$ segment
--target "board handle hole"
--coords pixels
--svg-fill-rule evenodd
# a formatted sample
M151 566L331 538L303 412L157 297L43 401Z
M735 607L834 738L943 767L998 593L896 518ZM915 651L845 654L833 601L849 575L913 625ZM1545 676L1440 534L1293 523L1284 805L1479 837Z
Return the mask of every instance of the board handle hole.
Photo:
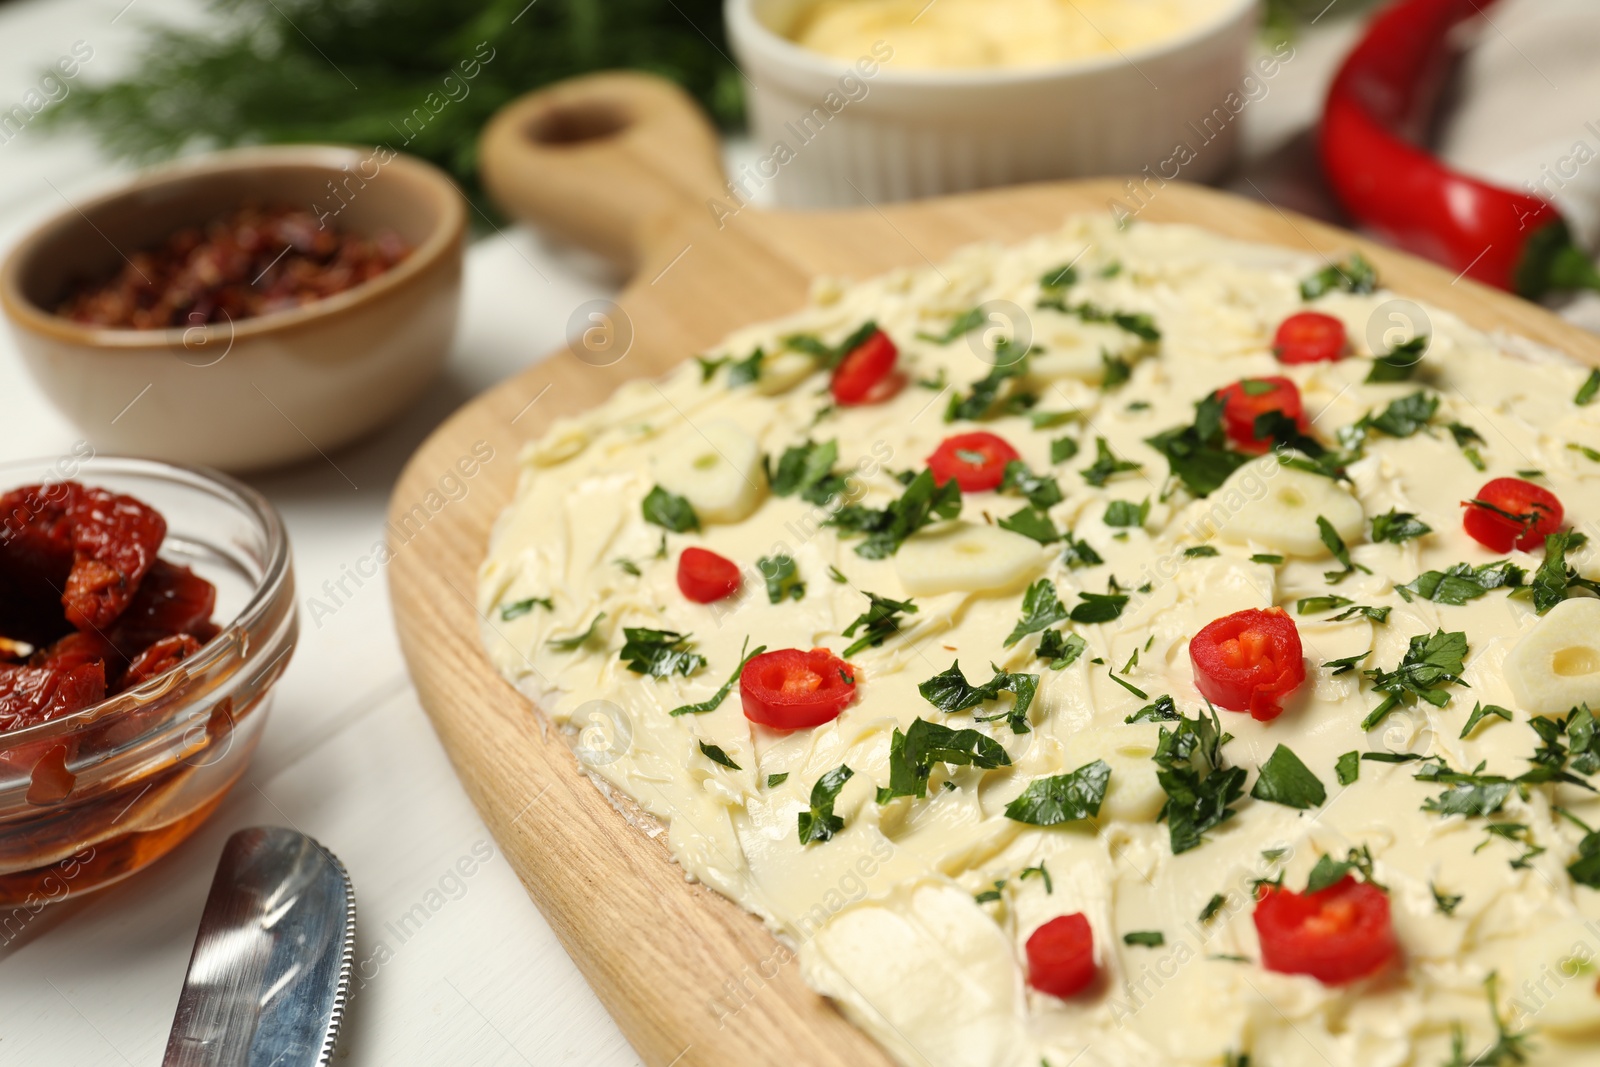
M631 116L620 107L607 102L589 101L555 106L537 116L528 127L528 137L540 144L550 146L575 146L612 138L632 124Z

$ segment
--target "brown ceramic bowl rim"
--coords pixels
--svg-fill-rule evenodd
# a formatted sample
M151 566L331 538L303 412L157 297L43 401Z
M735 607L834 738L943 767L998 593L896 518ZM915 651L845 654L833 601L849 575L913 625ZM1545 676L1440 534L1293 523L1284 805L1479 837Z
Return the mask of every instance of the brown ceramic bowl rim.
M405 175L437 203L438 224L398 266L352 288L302 306L222 324L153 330L99 327L74 322L39 306L22 292L22 265L75 216L89 217L98 208L160 186L259 168L324 168L333 176L347 174L338 164L359 162L382 149L335 143L251 147L214 152L139 171L123 185L78 204L71 204L34 225L12 248L0 265L0 306L15 325L78 346L112 349L169 349L195 340L195 331L203 329L210 338L244 339L293 330L347 313L385 297L431 269L458 246L466 228L465 199L447 173L419 158L397 152L381 167Z

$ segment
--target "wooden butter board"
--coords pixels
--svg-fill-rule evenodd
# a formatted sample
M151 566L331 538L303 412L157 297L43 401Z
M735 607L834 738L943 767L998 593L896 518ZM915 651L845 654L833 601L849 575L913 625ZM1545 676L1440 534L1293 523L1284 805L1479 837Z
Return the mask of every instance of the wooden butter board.
M681 91L648 76L610 73L563 84L511 103L485 131L481 154L485 183L498 202L520 218L596 249L634 272L610 324L596 319L597 333L495 387L461 408L424 443L401 476L391 502L391 585L400 640L420 697L467 791L533 899L645 1063L655 1067L748 1067L753 1064L884 1067L887 1056L802 983L793 955L736 904L685 878L663 844L631 825L583 773L567 742L496 672L480 648L475 579L493 523L516 489L518 448L557 418L598 405L624 380L660 374L742 326L796 311L819 274L864 279L895 268L936 264L964 245L982 241L1015 242L1059 227L1069 213L1106 212L1113 199L1137 208L1116 180L1045 184L842 212L798 214L738 209L719 167L715 133ZM1478 328L1517 333L1600 367L1600 339L1530 304L1318 222L1205 188L1170 182L1148 188L1138 221L1195 223L1230 237L1309 250L1336 260L1358 249L1375 264L1386 288L1455 313ZM419 518L415 509L480 441L495 450L467 495Z

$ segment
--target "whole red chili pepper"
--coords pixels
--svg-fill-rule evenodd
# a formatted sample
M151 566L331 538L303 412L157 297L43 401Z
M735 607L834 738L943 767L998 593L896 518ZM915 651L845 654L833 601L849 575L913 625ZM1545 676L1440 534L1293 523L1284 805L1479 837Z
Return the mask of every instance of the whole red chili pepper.
M1573 240L1567 222L1548 201L1457 173L1414 143L1426 128L1451 60L1450 37L1456 26L1482 14L1496 0L1398 0L1377 15L1336 76L1327 99L1320 137L1324 170L1337 199L1354 218L1392 243L1483 282L1533 299L1560 289L1600 288L1600 274Z

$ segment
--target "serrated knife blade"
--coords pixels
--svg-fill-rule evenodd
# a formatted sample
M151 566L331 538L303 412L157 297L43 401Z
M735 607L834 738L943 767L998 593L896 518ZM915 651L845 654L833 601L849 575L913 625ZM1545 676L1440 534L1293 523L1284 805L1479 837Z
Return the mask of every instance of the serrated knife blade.
M355 934L355 897L347 872L337 857L311 838L286 828L260 827L238 831L227 841L204 909L162 1067L324 1067L330 1062L349 989Z

